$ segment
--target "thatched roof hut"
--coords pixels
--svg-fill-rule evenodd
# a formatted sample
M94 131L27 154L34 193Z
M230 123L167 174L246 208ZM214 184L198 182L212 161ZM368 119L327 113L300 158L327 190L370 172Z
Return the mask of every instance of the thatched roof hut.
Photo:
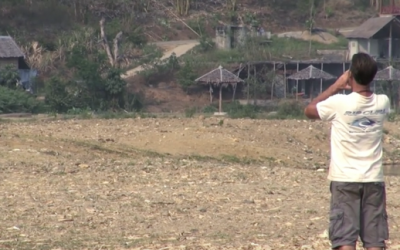
M400 70L397 69L392 66L390 66L386 68L377 72L375 76L374 80L383 81L393 81L400 80Z
M223 85L223 87L226 87L231 84L236 84L244 81L231 72L225 69L221 66L219 66L219 67L196 79L195 81L204 84L211 84L215 86L218 86Z
M211 86L214 86L219 87L219 113L222 113L222 88L231 85L235 85L239 83L244 81L231 72L225 69L221 66L219 66L219 67L200 77L195 80L195 82L199 82L198 83L210 85L210 98L212 101L212 90Z
M336 77L311 65L310 66L288 77L288 79L297 80L302 80L319 79L323 79L327 80L331 79L335 79Z

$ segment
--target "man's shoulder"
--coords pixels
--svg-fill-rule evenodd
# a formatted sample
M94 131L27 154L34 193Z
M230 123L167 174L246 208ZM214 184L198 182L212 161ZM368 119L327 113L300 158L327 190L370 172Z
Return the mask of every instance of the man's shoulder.
M334 94L336 95L332 95L332 96L328 98L335 101L339 101L344 100L349 98L349 95L343 94Z
M375 94L376 98L378 99L385 100L389 101L389 97L385 94Z

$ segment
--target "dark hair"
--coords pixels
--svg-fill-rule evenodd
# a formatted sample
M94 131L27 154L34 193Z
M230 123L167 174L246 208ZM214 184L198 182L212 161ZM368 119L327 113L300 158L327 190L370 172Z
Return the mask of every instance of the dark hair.
M361 85L369 85L373 80L376 74L378 69L376 61L370 56L368 54L364 53L358 53L353 55L351 63L350 71L352 76L357 83Z

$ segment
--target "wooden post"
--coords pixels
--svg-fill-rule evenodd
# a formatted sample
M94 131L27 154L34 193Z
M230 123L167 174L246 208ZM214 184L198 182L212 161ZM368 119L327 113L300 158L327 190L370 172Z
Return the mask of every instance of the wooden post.
M284 97L286 100L287 90L287 86L286 71L286 62L284 62Z
M250 71L250 65L248 62L248 67L247 82L247 104L249 104L249 93L250 95L249 90L249 85Z
M236 91L237 87L237 83L235 83L231 86L233 87L233 91L232 102L234 102L235 98ZM241 72L243 69L242 64L240 64L239 70L237 76L239 77Z
M298 100L298 79L296 79L296 100ZM297 72L299 72L299 61L297 61Z
M320 82L320 95L322 92L323 84L323 80L321 77ZM323 72L323 61L321 64L321 69Z
M271 100L273 99L274 89L274 84L275 78L276 66L274 61L273 64L273 72L274 70L272 82L271 86L272 84L271 91Z
M257 71L255 66L254 69L254 76L253 81L254 79L253 83L254 87L253 85L253 105L256 105L256 100L257 86L258 88L257 83L258 85L257 78Z
M210 104L212 104L213 100L213 91L211 83L210 83L209 87L210 99Z
M393 22L392 24L393 20L390 24L390 28L389 41L389 62L393 61L392 60L392 39L393 41L392 36L392 30Z
M222 83L220 84L219 97L219 111L221 114L222 110Z
M396 84L397 86L397 99L398 97L397 101L396 105L397 103L397 108L398 108L400 107L400 87L398 83ZM398 114L399 110L397 109L396 111Z
M232 84L233 90L232 102L234 102L235 98L236 89L237 87L237 83L234 83Z
M343 62L343 74L346 70L345 65L345 62ZM341 91L344 93L342 94L345 94L345 90Z
M310 92L310 101L312 101L313 95L313 90L314 80L311 81Z

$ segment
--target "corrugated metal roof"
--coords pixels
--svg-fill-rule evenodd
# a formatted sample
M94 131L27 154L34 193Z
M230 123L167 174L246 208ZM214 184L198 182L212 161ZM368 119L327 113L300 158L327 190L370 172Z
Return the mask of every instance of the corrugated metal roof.
M20 48L12 38L13 37L7 36L0 36L0 58L7 58L24 57L24 55L21 49Z
M392 21L396 19L394 16L390 16L386 17L379 17L371 18L366 21L361 25L355 29L349 34L345 37L350 38L361 38L368 39L372 37L383 28Z

